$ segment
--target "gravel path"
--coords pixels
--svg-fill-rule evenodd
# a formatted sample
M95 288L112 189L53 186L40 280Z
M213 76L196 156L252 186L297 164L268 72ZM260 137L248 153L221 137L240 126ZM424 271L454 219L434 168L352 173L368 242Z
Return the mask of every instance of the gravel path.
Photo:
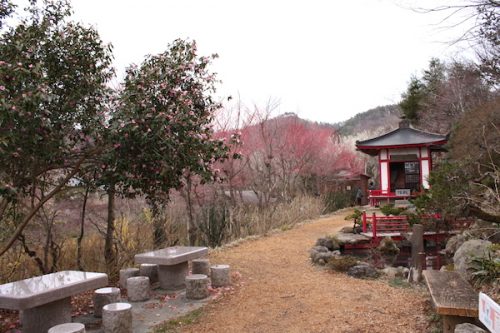
M365 332L426 332L426 318L425 311L426 295L422 288L392 288L385 280L362 280L351 278L344 274L332 272L312 265L308 257L308 251L319 237L334 233L342 227L351 224L342 218L347 214L344 212L301 225L289 230L239 244L210 254L211 263L226 263L231 265L232 270L240 272L242 276L235 291L208 305L199 319L193 324L183 327L182 332L261 332L265 333L282 332L340 332L344 333Z

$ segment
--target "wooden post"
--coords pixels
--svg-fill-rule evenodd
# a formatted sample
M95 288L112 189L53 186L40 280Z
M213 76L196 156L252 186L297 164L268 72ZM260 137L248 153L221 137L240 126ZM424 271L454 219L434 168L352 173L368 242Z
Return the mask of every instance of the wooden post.
M367 231L367 224L366 211L363 211L362 216L362 229L363 233L366 233Z
M375 239L376 241L377 235L377 224L376 215L374 212L372 215L372 227L373 239Z

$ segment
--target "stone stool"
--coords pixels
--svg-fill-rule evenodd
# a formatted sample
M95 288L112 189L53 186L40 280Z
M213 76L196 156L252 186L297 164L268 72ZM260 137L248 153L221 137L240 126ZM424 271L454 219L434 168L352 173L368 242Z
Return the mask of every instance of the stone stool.
M158 265L156 264L141 264L140 267L140 271L139 275L141 276L145 276L149 277L151 285L157 282L158 282Z
M98 318L102 317L102 307L105 305L118 302L120 298L120 289L113 287L106 288L101 288L94 291L93 299L94 309L94 317Z
M203 274L194 274L192 275L186 276L185 280L186 288L186 298L191 299L197 300L199 299L203 299L209 296L209 292L208 287L209 280L207 276Z
M84 324L78 323L66 323L54 326L48 330L48 333L85 333L85 328Z
M228 265L215 265L211 266L211 283L213 287L222 287L230 285L230 266Z
M131 277L138 276L139 276L139 272L140 272L138 268L127 268L125 269L121 269L119 273L119 284L121 288L127 288L127 279Z
M133 333L132 328L132 308L131 304L127 303L112 303L104 306L102 310L102 327L104 333Z
M140 301L144 301L149 300L150 296L150 282L148 277L144 276L138 276L134 277L127 278L127 293L129 301L134 301L132 302Z
M192 260L192 274L203 274L209 276L210 274L210 264L208 259L196 259Z

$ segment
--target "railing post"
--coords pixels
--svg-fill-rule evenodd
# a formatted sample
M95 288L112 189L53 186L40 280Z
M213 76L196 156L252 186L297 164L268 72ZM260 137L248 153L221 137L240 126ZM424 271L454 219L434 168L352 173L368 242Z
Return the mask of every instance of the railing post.
M362 229L363 233L366 233L367 231L367 224L366 211L363 211L362 216Z
M377 224L376 215L374 212L372 215L372 226L373 238L376 239L377 237Z

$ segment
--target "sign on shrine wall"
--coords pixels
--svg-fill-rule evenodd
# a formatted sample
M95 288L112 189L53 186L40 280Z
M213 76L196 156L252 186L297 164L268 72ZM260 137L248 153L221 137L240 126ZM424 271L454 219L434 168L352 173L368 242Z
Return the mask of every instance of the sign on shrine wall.
M411 190L409 189L396 189L395 192L396 196L410 196L411 194Z
M484 293L480 292L479 295L479 320L493 333L500 333L500 306Z

